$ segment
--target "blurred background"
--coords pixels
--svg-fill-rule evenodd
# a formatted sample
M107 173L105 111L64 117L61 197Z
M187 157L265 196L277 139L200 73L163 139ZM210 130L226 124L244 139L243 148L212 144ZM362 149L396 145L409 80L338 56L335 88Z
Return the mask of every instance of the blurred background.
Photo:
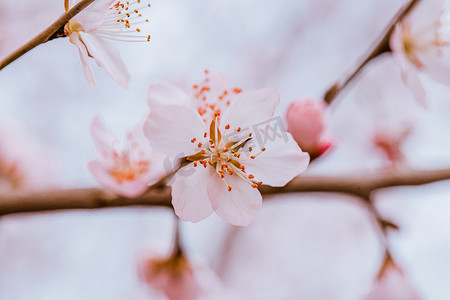
M9 153L23 153L23 169L31 172L29 184L41 187L77 188L97 186L86 167L87 162L97 157L89 131L92 120L97 115L119 137L139 123L146 115L146 92L148 84L158 79L165 79L187 90L202 77L204 69L223 73L233 85L249 90L269 86L278 87L282 102L277 113L284 118L287 107L296 98L307 96L321 97L329 86L354 68L402 4L400 0L209 1L203 0L151 1L149 33L153 36L150 43L113 43L118 47L131 75L130 89L125 90L114 82L104 70L92 64L99 90L92 90L84 77L77 49L64 37L39 46L0 72L0 148ZM209 265L219 276L224 291L204 299L314 299L341 300L363 299L371 290L383 259L378 230L370 214L360 200L350 196L319 193L272 195L250 228L238 229L226 224L214 215L198 224L183 223L182 236L189 258ZM91 211L78 211L4 216L0 220L0 300L44 299L73 300L77 299L116 300L166 299L164 295L150 288L137 277L139 258L148 251L169 251L173 236L173 216L168 208L125 208ZM407 137L400 142L405 165L417 169L450 168L450 100L448 89L423 77L429 99L429 110L420 109L401 79L400 71L389 55L383 55L369 65L357 80L330 107L330 118L326 135L334 141L334 148L311 164L308 174L323 175L356 174L387 168L390 162L374 142L375 135L408 131ZM376 193L376 204L382 216L398 224L401 230L389 233L391 251L396 261L423 299L448 299L450 269L450 183L445 181L419 187L386 189ZM0 56L4 57L53 22L64 10L63 0L19 1L0 0Z

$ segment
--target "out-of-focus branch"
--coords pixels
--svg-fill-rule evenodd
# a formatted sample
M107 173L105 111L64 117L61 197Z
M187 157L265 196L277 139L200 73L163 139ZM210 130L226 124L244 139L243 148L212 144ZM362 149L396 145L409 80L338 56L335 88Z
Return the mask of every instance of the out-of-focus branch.
M23 55L37 46L48 41L53 38L63 36L61 32L67 22L84 9L89 5L96 0L82 0L79 2L64 14L48 27L25 44L16 50L4 59L0 61L0 70L1 70L8 65Z
M130 199L118 196L97 188L64 190L53 190L37 192L26 192L0 193L0 215L4 215L16 213L37 212L74 209L92 209L134 206L162 206L171 207L171 201L170 188L156 183L146 194L134 199ZM298 177L285 186L277 188L264 186L260 188L261 192L266 195L271 194L302 192L331 192L355 195L364 199L370 199L370 194L378 189L396 186L414 186L450 179L450 168L441 170L421 171L386 171L373 174L367 174L344 176L304 176Z
M341 80L339 80L330 87L326 92L324 96L324 101L330 104L347 86L360 72L366 65L369 62L376 57L385 52L391 51L389 43L390 37L396 26L415 6L420 0L412 0L409 4L404 7L397 13L383 32L377 41L372 49L369 53L355 69L348 76Z

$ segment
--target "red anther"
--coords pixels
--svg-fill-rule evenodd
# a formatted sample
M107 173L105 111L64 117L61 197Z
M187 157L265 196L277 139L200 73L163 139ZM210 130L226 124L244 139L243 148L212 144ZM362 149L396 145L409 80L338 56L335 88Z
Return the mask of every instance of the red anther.
M219 96L219 98L218 96L219 100L223 100L223 96Z
M227 124L225 127L225 129L229 129L230 128L230 124Z
M228 91L226 89L223 94L226 95L228 94Z
M261 151L266 151L266 148L262 148Z
M241 131L241 127L238 127L237 130L237 132L240 132Z
M232 187L230 186L228 186L228 191L231 191L232 189Z
M197 138L193 138L191 141L191 143L195 143L196 139Z
M255 157L254 155L249 158L254 159L255 159L256 155Z
M196 89L198 88L198 85L193 85L193 88Z
M194 162L194 167L197 167L198 164L196 163L198 162Z
M256 183L259 185L262 185L263 183L264 182L260 181Z
M209 160L208 163L211 165L215 164L213 162Z
M204 156L206 154L206 150L204 149L203 148L201 152Z
M245 166L241 165L239 168L243 171L245 171Z
M209 74L209 70L207 69L205 69L204 72L205 74Z
M254 175L253 174L249 174L248 177L249 179L253 179L254 177Z
M231 162L231 160L233 159L229 158L228 157L227 162Z
M237 94L241 93L242 91L242 90L238 88L234 88L233 91Z
M252 147L249 147L248 151L249 150L250 153L253 149L252 148Z
M199 142L197 146L200 148L203 144L200 142Z
M205 139L207 136L207 132L205 132L204 135Z
M252 132L250 132L248 136L251 137L252 136Z
M258 188L258 185L256 184L252 184L253 189L254 188Z

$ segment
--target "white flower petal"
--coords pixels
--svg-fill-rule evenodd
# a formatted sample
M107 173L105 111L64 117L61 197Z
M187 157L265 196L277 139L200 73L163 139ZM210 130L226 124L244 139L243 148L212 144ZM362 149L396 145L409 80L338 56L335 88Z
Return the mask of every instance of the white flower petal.
M171 184L172 188L172 202L176 215L181 219L186 221L197 222L206 218L213 212L212 206L207 194L207 182L209 177L214 176L213 172L214 170L210 167L205 168L200 165L196 167L191 163L178 171L174 178L174 182Z
M105 156L114 151L114 147L116 140L114 136L109 132L105 128L97 116L91 124L91 133L93 140L95 146L98 152L103 156Z
M263 152L254 159L251 159L242 163L245 167L246 173L251 174L255 176L255 180L260 181L264 184L278 187L286 185L290 180L304 172L307 169L310 159L308 152L303 152L292 137L290 133L284 132L287 141L280 137L274 140L269 142L265 145L266 151Z
M210 200L217 215L221 217L224 221L237 226L249 226L253 221L257 213L261 208L262 204L262 197L258 189L254 188L249 184L236 175L228 176L225 177L227 184L231 186L233 190L229 191L227 187L218 174L210 176L208 183L208 195Z
M89 52L94 58L98 66L104 69L111 75L114 80L120 84L125 88L129 87L128 86L130 77L117 49L112 45L108 43L101 38L99 38L91 34L80 31L79 33L82 40L85 44Z
M406 84L410 89L419 105L423 107L425 110L427 107L427 98L426 93L420 78L417 70L413 65L409 63L405 63L404 68L402 74L403 79Z
M91 70L88 59L89 59L88 54L86 47L81 40L80 37L77 32L75 32L71 34L69 38L72 43L77 46L82 64L83 70L83 71L88 82L94 90L97 88L96 81Z
M200 142L205 143L204 133L206 132L206 126L197 112L193 109L188 107L173 105L159 106L151 112L144 126L144 133L154 150L168 155L172 157L184 157L198 152L197 144ZM195 143L190 142L194 138L196 139Z
M189 102L186 93L181 89L166 81L160 80L149 85L147 96L147 101L151 110L159 106L164 105L181 105L188 106Z
M96 29L102 24L105 17L107 13L109 8L114 1L115 0L97 0L92 3L89 6L74 17L73 20L81 24L86 32L89 32ZM73 7L73 6L80 1L70 1L72 2L69 7Z
M432 54L431 51L425 52L418 52L417 55L419 59L423 64L426 71L430 76L440 83L445 85L450 86L450 49L446 48L439 48Z
M224 127L229 124L232 130L240 127L243 129L259 125L272 118L275 110L278 105L280 100L280 96L276 88L264 88L258 90L242 92L236 97L222 116L220 127L223 133Z

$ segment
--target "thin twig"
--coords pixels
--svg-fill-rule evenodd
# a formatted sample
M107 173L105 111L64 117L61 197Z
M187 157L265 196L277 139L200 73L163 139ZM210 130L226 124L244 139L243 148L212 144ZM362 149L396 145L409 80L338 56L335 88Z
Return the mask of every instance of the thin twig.
M396 26L415 6L420 0L412 0L408 5L404 7L396 14L377 41L372 49L369 53L355 69L345 78L334 83L326 92L324 96L324 101L330 104L347 86L351 81L353 81L360 72L370 61L378 56L383 53L391 51L389 43L390 37Z
M37 192L24 192L0 193L0 215L4 215L17 213L36 212L75 209L92 209L134 206L162 206L171 207L171 191L169 187L164 187L156 183L146 194L134 199L130 199L118 196L97 188L64 190L53 190ZM260 188L262 194L273 194L303 192L331 192L355 195L364 199L368 199L373 191L383 188L398 186L415 186L450 179L450 169L426 171L388 171L371 174L366 174L346 176L301 176L296 178L284 187L272 187L264 186Z
M61 32L67 22L93 2L94 0L82 0L66 12L52 24L28 42L16 50L4 59L0 61L0 70L19 58L23 55L37 46L50 40L57 32Z

